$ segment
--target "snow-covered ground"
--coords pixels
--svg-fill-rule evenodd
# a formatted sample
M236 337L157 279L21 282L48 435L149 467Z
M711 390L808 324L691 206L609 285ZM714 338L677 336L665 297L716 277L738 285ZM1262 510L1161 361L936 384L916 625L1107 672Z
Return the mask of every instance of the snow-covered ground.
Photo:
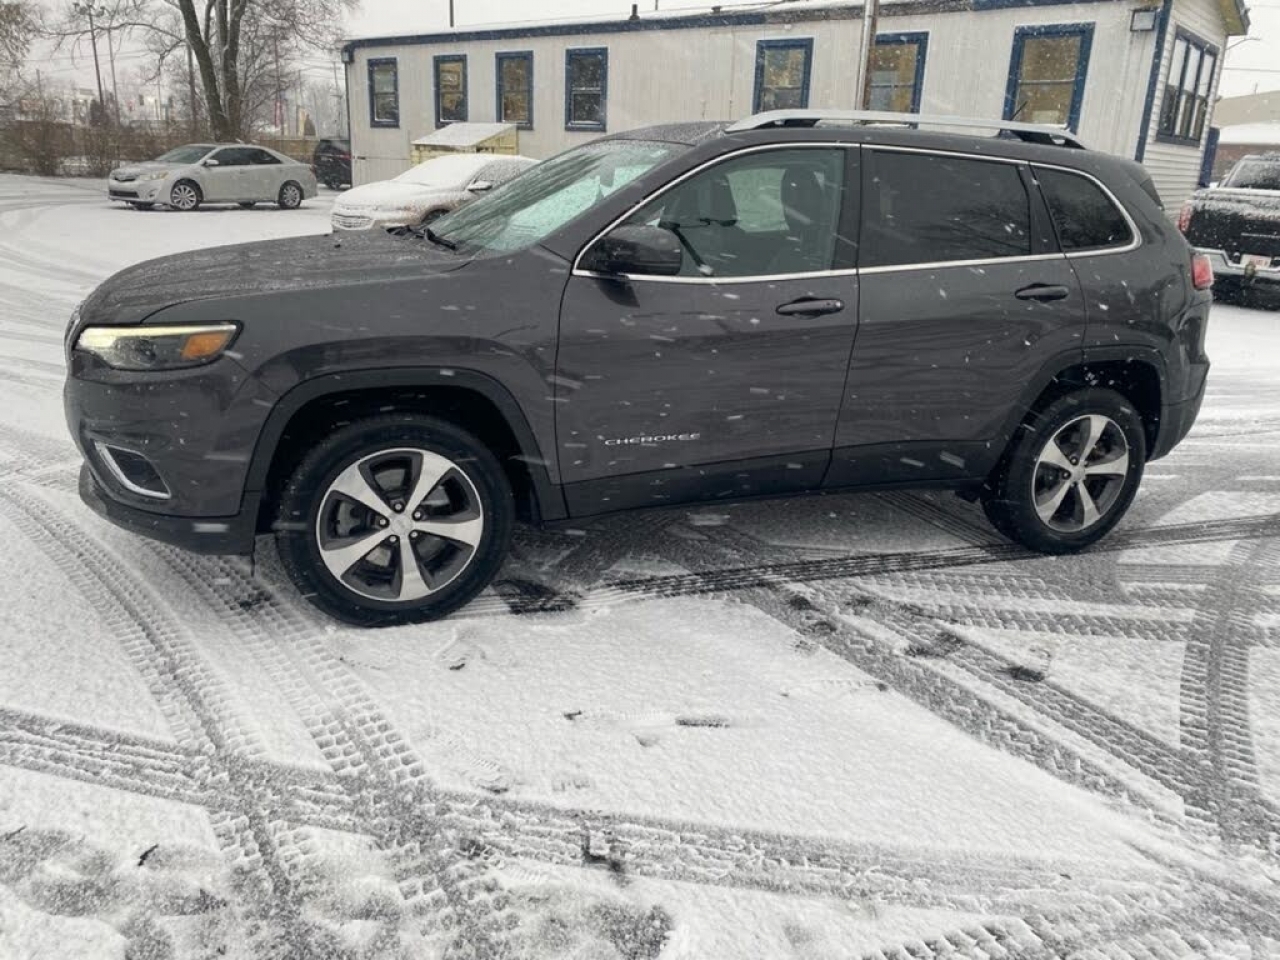
M1104 547L1080 558L1034 558L1001 544L974 509L951 497L892 493L633 515L562 533L521 533L512 564L492 591L450 622L370 633L336 628L298 601L265 548L254 573L243 562L195 557L121 533L87 512L74 493L76 458L61 421L62 331L71 307L111 271L150 256L204 245L326 231L330 194L293 213L271 209L137 213L108 205L95 184L0 177L0 847L0 959L496 957L687 960L888 957L1280 957L1280 314L1217 307L1210 336L1215 367L1204 412L1189 441L1152 468L1132 514Z

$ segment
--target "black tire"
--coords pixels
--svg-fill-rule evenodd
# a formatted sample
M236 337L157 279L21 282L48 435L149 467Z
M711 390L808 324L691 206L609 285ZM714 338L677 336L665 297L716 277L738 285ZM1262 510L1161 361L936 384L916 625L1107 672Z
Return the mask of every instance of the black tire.
M994 527L1006 537L1035 551L1051 554L1071 553L1089 546L1108 534L1128 511L1140 485L1146 462L1146 436L1141 416L1124 396L1110 389L1082 388L1060 396L1024 420L1001 463L990 478L982 506ZM1085 417L1105 418L1115 427L1104 427L1097 444L1111 446L1110 452L1092 459L1068 456L1061 471L1041 461L1042 455L1049 456L1049 442L1064 439L1070 447L1075 437L1083 439L1090 429ZM1039 492L1042 509L1048 510L1059 485L1068 486L1056 512L1046 521L1038 510L1036 498ZM1083 475L1085 470L1116 469L1122 437L1126 457L1123 475L1115 473ZM1100 517L1077 530L1069 529L1077 523L1086 523L1085 499L1097 509ZM1056 453L1063 454L1062 443L1057 443ZM1083 484L1084 496L1076 491ZM1078 468L1081 474L1067 473Z
M501 568L509 548L515 516L514 500L509 482L493 452L473 436L444 420L408 414L391 414L357 421L331 434L307 454L288 481L280 497L275 533L282 566L308 601L336 619L359 626L384 626L425 621L443 617L464 605L488 585ZM460 477L450 473L426 496L454 499L445 489L447 481L477 498L478 508L462 518L482 525L475 547L468 549L439 536L423 535L416 548L405 543L395 546L394 530L418 517L411 502L395 514L384 488L378 490L390 528L386 539L379 539L386 524L372 519L351 522L357 533L334 531L334 541L346 537L361 545L372 540L373 546L347 568L348 583L333 573L322 555L321 534L335 516L368 513L331 488L346 471L361 463L371 463L374 471L406 450L424 452L447 459ZM403 584L402 550L413 550L421 577L436 557L452 557L459 569L441 579L442 586L424 597L402 601L371 596L361 590L403 593L396 582ZM362 570L376 582L383 573L381 588L369 585ZM409 468L402 472L405 490L410 483Z
M198 209L203 199L199 185L192 180L180 180L171 189L168 206L172 209L181 212L192 212Z
M302 187L294 181L287 181L280 189L277 200L278 205L281 209L288 210L296 209L301 206L304 196Z
M256 205L256 201L247 201L243 202L239 202L237 205L244 209L253 209Z
M155 203L147 202L135 202L130 204L130 206L137 210L146 211L153 209Z

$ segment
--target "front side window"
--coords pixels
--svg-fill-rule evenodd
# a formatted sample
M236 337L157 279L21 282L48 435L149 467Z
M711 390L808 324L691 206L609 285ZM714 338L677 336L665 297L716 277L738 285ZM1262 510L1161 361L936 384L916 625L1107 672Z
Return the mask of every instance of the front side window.
M1127 220L1115 204L1097 184L1085 177L1063 171L1035 167L1034 171L1049 208L1061 247L1065 251L1093 250L1126 245L1134 238Z
M252 150L251 164L256 165L278 165L282 162L273 154L264 149L256 148Z
M391 59L370 60L368 64L370 99L370 121L372 126L382 126L391 127L398 126L399 116L397 60Z
M608 52L605 48L568 50L566 54L566 129L606 130L607 125L607 90Z
M1238 163L1230 172L1223 184L1224 187L1239 189L1253 189L1273 191L1280 191L1280 160L1247 159Z
M1029 200L1017 165L936 155L864 149L863 220L859 245L861 267L902 266L1025 256L1031 253Z
M1018 28L1015 33L1004 119L1060 126L1077 130L1093 33L1093 23Z
M230 147L217 151L212 157L221 167L244 166L251 165L255 162L254 157L257 152L254 148Z
M919 113L927 45L927 33L878 34L872 56L870 91L870 110Z
M754 113L782 109L808 108L813 45L812 39L791 40L762 40L758 41L754 101Z
M688 148L680 145L634 140L610 140L588 144L536 164L519 176L433 223L433 232L467 252L502 253L530 247L603 202L610 195Z
M1189 143L1199 143L1203 134L1217 59L1216 48L1179 30L1176 35L1161 107L1158 134L1161 138Z
M528 130L533 128L533 54L529 52L519 53L504 53L496 55L497 99L497 117L500 122L517 124L519 128Z
M832 269L835 261L839 220L844 201L845 153L841 148L764 150L719 163L662 194L628 219L627 225L652 225L672 232L685 252L682 275L735 278L813 273Z
M465 122L468 117L467 86L467 59L462 55L435 56L434 63L436 102L436 123L437 127L456 122Z

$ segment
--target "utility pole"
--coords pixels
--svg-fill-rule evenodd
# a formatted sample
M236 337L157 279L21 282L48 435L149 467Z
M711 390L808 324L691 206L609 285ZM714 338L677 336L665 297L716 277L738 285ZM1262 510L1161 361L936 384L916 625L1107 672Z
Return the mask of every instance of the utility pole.
M99 106L103 116L105 116L105 102L96 37L95 14L106 13L105 8L95 8L92 3L75 3L72 8L75 13L87 16L89 25L94 63Z
M455 25L455 19L454 0L449 0L449 25L450 29L453 29Z
M856 101L858 109L869 109L871 101L871 87L876 34L877 30L879 0L864 0L863 15L863 31L859 51L859 67L856 86Z

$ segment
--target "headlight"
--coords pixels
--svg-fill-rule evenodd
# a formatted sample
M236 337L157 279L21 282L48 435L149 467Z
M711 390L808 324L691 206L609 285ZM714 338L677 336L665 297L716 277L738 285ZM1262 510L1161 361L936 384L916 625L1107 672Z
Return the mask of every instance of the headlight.
M165 179L169 175L169 171L158 171L140 175L137 179L140 181L152 181Z
M230 346L240 328L235 323L205 325L134 327L86 327L76 342L76 349L96 356L111 367L127 370L168 370L198 366L215 360Z

